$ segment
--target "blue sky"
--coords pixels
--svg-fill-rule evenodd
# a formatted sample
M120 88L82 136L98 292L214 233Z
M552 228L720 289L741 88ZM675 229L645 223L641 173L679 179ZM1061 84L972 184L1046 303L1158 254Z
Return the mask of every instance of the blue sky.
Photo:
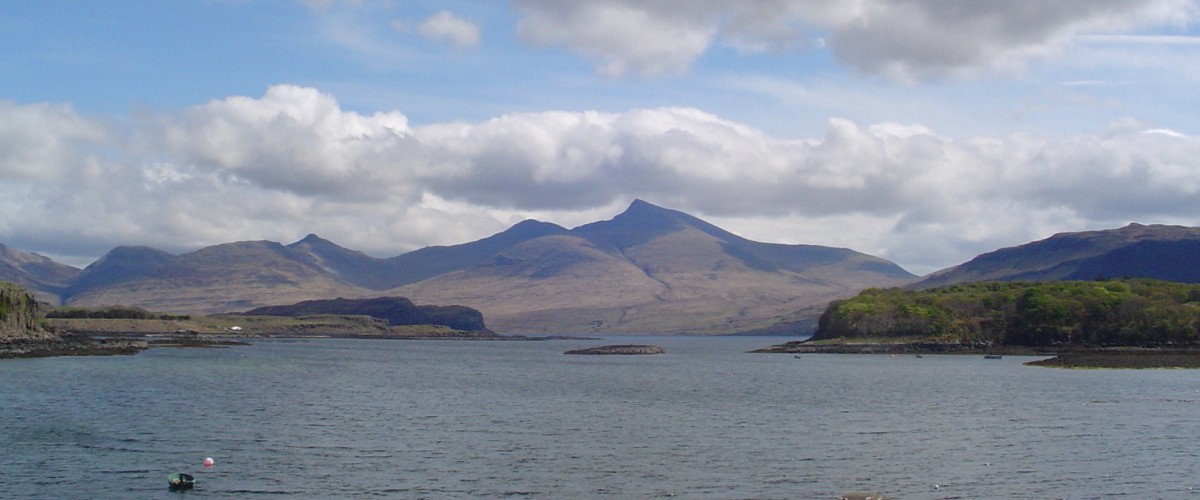
M1200 206L1200 35L1198 2L1177 0L1084 0L1047 3L926 0L453 1L215 0L183 2L12 2L0 8L0 188L0 242L83 266L117 245L140 244L177 252L235 240L267 239L289 243L311 232L374 255L391 256L426 245L471 242L529 217L570 226L612 217L635 197L694 214L744 236L763 241L844 246L888 258L919 274L960 263L979 253L1068 231L1117 227L1132 222L1196 225Z

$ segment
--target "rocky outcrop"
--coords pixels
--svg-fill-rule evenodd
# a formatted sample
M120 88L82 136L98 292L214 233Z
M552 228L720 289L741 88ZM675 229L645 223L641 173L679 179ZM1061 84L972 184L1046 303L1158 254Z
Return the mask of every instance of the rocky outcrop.
M54 335L40 328L39 321L39 304L33 295L20 286L5 282L0 282L0 343L6 343L33 340L38 341L55 339Z
M662 354L665 352L661 347L649 345L610 345L597 347L567 351L565 354L574 355L643 355Z
M132 354L147 348L147 342L139 340L117 339L102 339L79 335L60 336L41 327L40 305L33 295L20 286L5 282L0 282L0 359L7 358L92 355Z

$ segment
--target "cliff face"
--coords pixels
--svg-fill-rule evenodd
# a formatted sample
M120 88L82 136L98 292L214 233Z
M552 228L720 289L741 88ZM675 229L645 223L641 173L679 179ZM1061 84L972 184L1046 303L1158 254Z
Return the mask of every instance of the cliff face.
M20 286L5 282L0 282L0 342L7 342L27 340L46 340L55 339L54 335L41 329L39 325L39 305L34 296Z

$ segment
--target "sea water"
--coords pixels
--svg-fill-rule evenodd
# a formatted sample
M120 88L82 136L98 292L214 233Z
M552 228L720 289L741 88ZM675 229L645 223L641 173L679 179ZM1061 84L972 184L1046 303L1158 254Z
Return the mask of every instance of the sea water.
M253 341L253 345L221 349L153 349L134 356L0 360L0 498L175 498L164 478L177 470L198 477L189 497L400 498L835 498L850 490L878 491L894 498L1199 498L1200 488L1200 370L1064 370L1022 366L1029 358L984 359L978 356L792 355L746 353L782 341L768 338L695 338L684 337L527 342L356 340ZM630 341L664 346L667 354L650 356L566 356L564 350ZM204 457L213 457L214 467L202 467Z

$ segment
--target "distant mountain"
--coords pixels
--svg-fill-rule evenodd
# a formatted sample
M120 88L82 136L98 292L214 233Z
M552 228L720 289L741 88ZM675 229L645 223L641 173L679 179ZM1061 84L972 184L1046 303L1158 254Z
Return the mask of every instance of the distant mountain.
M149 275L175 256L164 251L144 246L120 246L111 251L79 272L65 292L69 296L81 296L92 290L113 286Z
M1089 280L1099 278L1141 277L1192 283L1200 281L1200 228L1177 226L1132 224L1119 229L1056 234L1046 239L983 254L963 264L934 273L913 286L919 289L958 283L982 281L1014 281Z
M58 263L45 256L13 248L0 244L0 280L20 285L39 300L56 304L59 297L81 271L77 268Z
M309 254L270 241L249 241L217 245L171 258L153 268L151 272L125 279L117 279L112 285L89 289L67 297L64 303L74 306L129 305L156 311L208 314L244 310L265 305L292 303L319 297L362 297L367 291L342 279L327 269L314 264ZM143 266L141 272L151 266Z
M385 260L390 288L417 282L451 272L463 270L476 266L500 252L529 240L545 236L567 233L566 229L554 224L530 220L526 220L501 233L473 242L451 246L436 246L423 248Z
M491 237L458 245L425 248L384 260L341 247L313 234L289 245L266 241L227 243L176 256L147 247L118 247L72 279L64 279L53 291L69 306L127 305L165 312L210 314L321 299L403 296L423 304L463 305L482 311L490 327L505 333L719 333L751 331L785 333L811 327L829 300L847 297L866 287L904 285L916 277L888 261L847 249L808 245L769 244L747 240L683 212L666 209L639 200L615 218L570 229L529 219Z
M291 252L288 257L306 265L319 269L325 275L333 276L352 284L370 289L384 289L393 286L390 273L380 272L381 266L380 259L369 256L361 252L347 249L321 238L314 234L310 234L301 240L287 246Z
M807 245L776 245L749 241L682 212L661 208L639 200L616 218L526 240L504 249L477 265L392 290L421 302L466 304L482 310L492 327L500 331L602 333L716 333L761 329L783 322L814 320L829 300L847 296L867 286L889 286L910 283L915 277L891 262L849 250Z

